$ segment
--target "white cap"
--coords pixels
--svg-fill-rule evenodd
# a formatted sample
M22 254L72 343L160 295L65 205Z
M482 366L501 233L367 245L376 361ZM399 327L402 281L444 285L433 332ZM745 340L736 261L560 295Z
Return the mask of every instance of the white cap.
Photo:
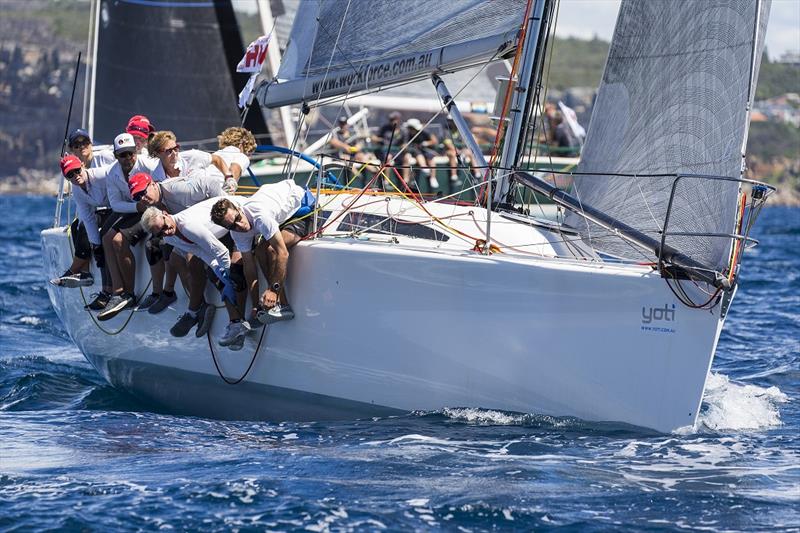
M417 119L415 118L411 118L406 121L404 125L406 126L404 127L410 127L416 130L422 130L422 126L421 122Z
M132 135L126 133L122 133L115 137L114 142L114 154L131 151L136 152L136 145Z

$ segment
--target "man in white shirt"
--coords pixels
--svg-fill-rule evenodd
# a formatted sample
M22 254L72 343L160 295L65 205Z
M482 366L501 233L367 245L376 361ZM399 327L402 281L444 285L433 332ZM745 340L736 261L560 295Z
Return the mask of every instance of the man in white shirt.
M68 138L68 146L71 153L78 157L86 168L96 168L113 164L116 160L113 155L113 151L109 149L99 150L95 150L91 139L88 132L83 129L79 128L71 132Z
M111 274L114 293L108 305L98 316L100 321L111 319L124 309L132 308L136 305L135 288L135 259L130 248L145 238L146 234L138 223L146 206L132 200L129 190L128 177L139 172L152 173L159 163L157 159L137 155L135 142L130 134L124 133L117 136L114 141L114 153L117 163L97 170L105 173L109 203L113 211L106 221L101 231L106 260Z
M192 178L183 177L171 178L161 182L154 182L149 174L139 173L129 177L129 188L132 199L147 206L154 206L171 214L176 214L206 199L222 196L221 181L204 173L198 173ZM153 259L165 259L166 273L162 284L157 287L154 279L153 293L157 300L147 308L149 313L156 314L162 311L176 300L174 289L177 276L180 272L183 281L186 274L186 264L178 254L170 254L170 245L163 243L162 239L154 237L148 240L146 246Z
M288 179L276 184L263 186L252 196L239 203L226 198L218 200L211 211L212 222L230 230L236 247L242 254L245 277L253 304L251 314L255 314L258 320L264 324L293 319L294 313L288 303L284 289L289 255L288 250L309 233L311 214L315 202L312 193L295 184L293 180ZM264 246L265 254L261 255L261 267L268 281L268 288L259 295L258 280L254 250L257 235L263 236L259 246Z
M154 236L162 236L165 242L185 254L189 260L191 286L189 290L190 301L187 313L181 316L170 332L175 336L184 336L197 323L197 337L206 334L211 324L209 316L214 307L205 303L203 295L208 274L203 264L208 265L216 281L221 279L223 299L229 314L230 321L225 333L219 340L219 344L233 350L242 349L245 335L250 331L249 324L243 320L242 309L244 302L244 277L241 267L240 254L235 251L227 230L213 223L210 216L211 208L219 198L211 198L188 208L175 215L170 214L155 207L148 208L142 216L142 226Z
M224 180L224 188L227 193L231 194L236 191L242 174L249 168L250 162L249 158L257 147L256 140L249 130L239 127L231 127L226 129L218 136L219 150L213 154L221 157L228 165L230 170L228 178L212 169L210 173Z
M160 164L153 174L153 180L158 181L178 177L185 177L190 178L212 172L214 176L232 177L228 164L222 157L199 150L191 150L181 151L174 132L169 131L158 131L151 136L148 143L148 152L159 159ZM224 178L220 178L220 186L224 182Z
M50 281L53 285L71 288L92 285L95 280L88 270L90 258L93 254L102 278L102 292L86 307L93 310L99 310L104 308L111 296L111 279L106 265L100 237L99 226L110 213L104 175L96 176L94 170L86 168L76 155L66 155L61 160L60 165L63 176L73 185L73 195L76 205L77 217L70 227L74 250L73 265L60 277Z

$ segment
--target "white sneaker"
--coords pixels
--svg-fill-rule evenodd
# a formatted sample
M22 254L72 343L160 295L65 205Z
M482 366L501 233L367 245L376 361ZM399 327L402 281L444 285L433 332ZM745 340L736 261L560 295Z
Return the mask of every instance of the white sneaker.
M259 310L256 316L258 321L265 325L274 323L280 321L293 319L295 315L289 304L278 304L267 310Z
M237 340L242 339L251 331L251 329L248 323L244 321L238 322L230 322L227 326L225 332L218 342L219 346L228 346L237 343Z
M429 180L429 184L431 189L437 189L439 188L439 184L438 179L434 176L430 176Z

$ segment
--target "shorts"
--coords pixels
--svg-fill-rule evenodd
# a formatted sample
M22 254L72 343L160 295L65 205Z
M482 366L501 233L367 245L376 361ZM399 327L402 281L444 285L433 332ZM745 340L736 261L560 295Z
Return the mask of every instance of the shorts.
M103 235L110 230L114 230L119 232L124 236L131 246L135 246L137 244L148 235L140 224L142 213L122 213L112 212L103 225L100 231L101 235Z
M288 231L302 238L308 235L310 232L313 219L313 216L309 215L297 220L291 220L280 227L281 231Z
M428 147L411 145L406 150L409 154L413 156L422 155L427 159L432 159L438 155L437 152Z
M151 237L145 244L145 251L147 260L149 265L154 265L163 259L164 261L168 261L173 250L173 246L164 242L163 237Z

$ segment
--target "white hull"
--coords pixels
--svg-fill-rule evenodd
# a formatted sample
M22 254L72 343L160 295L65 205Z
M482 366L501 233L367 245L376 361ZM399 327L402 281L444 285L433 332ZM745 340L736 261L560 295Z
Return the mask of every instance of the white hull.
M618 421L666 432L695 422L721 327L720 305L707 312L682 307L659 275L647 267L502 254L483 256L456 242L433 248L402 246L385 241L324 238L300 243L291 254L288 292L297 318L270 326L250 374L242 385L228 386L218 377L206 338L171 338L168 329L185 309L186 297L159 315L137 312L119 335L103 334L85 310L80 290L48 287L53 305L75 343L108 382L168 406L172 411L224 418L313 419L340 418L465 406L577 417L593 421ZM58 275L71 261L70 243L62 228L41 233L48 276ZM220 367L229 378L243 374L258 343L258 335L251 335L239 353L214 345ZM643 311L674 306L674 319L643 323ZM125 312L101 326L113 332L123 327L130 313ZM217 339L228 321L220 308L210 334ZM144 260L139 260L137 292L143 293L148 276Z

